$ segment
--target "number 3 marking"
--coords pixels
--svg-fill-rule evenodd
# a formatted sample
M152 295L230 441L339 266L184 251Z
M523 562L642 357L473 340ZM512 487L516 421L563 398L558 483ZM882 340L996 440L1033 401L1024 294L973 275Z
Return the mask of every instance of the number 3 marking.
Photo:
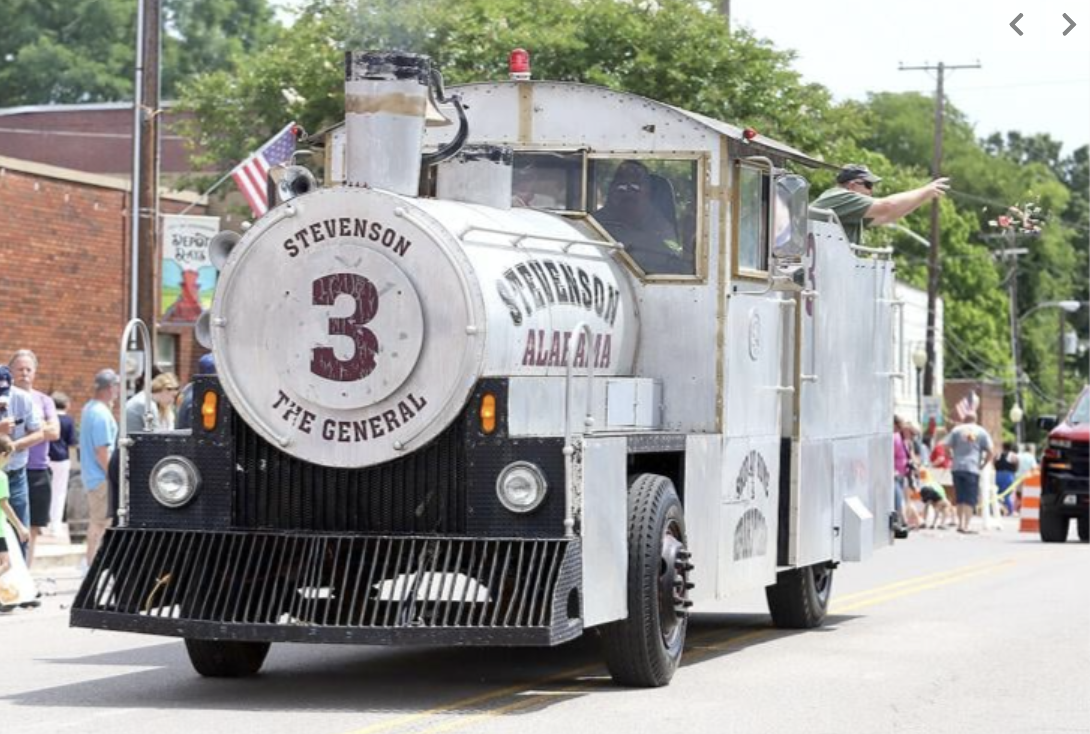
M313 281L313 305L332 306L341 294L351 295L355 304L355 311L348 317L329 318L329 336L346 336L352 339L354 350L349 360L339 360L331 347L324 346L312 349L311 372L320 377L339 382L352 382L365 378L375 369L378 340L375 334L365 326L374 318L378 310L379 296L377 289L367 278L351 273L334 273Z

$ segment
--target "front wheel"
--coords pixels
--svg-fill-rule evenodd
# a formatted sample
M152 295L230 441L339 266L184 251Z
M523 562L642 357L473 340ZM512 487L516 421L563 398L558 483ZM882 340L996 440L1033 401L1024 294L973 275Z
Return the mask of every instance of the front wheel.
M1043 507L1040 512L1039 523L1040 536L1043 542L1054 543L1061 543L1066 542L1069 526L1069 518L1055 512L1046 512Z
M202 640L186 638L185 643L192 666L201 676L219 678L231 678L246 677L256 674L261 668L270 648L270 642L246 642L223 640Z
M688 579L692 566L687 548L683 509L672 482L663 476L644 474L633 479L629 490L628 561L627 584L628 618L602 626L601 635L604 658L614 681L622 685L645 687L663 686L670 681L679 663L684 645L691 602L687 595L692 586Z
M833 568L826 563L792 569L778 573L776 584L766 588L766 597L773 622L778 628L795 629L805 629L818 627L824 623L831 595Z

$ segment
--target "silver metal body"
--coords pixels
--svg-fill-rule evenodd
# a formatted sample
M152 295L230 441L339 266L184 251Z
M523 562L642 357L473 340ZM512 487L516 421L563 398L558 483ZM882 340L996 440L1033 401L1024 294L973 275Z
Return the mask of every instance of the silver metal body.
M743 166L775 174L786 160L812 165L803 154L760 136L747 144L738 128L632 95L577 84L501 83L458 87L469 115L469 143L508 146L519 152L582 151L589 157L681 160L696 166L695 272L690 275L650 276L585 216L412 196L407 181L363 190L339 185L294 199L258 221L230 253L213 305L212 335L224 388L241 416L270 441L308 462L337 467L369 467L422 447L464 409L470 389L482 376L508 379L506 416L511 436L562 437L567 462L565 532L583 538L584 627L625 617L628 467L635 451L680 454L688 544L696 561L694 599L720 598L775 583L778 568L867 558L875 548L889 543L888 517L892 507L892 383L904 367L893 342L897 315L889 253L853 247L837 222L811 220L807 250L794 264L806 273L804 285L794 287L775 261L757 273L739 266L737 189ZM350 360L350 345L328 336L328 323L351 313L351 304L334 298L314 309L312 284L333 274L368 271L381 305L366 324L378 337L376 378L330 386L311 377L315 345L331 348L334 361ZM348 128L332 131L326 169L359 181L352 139L387 134L350 117ZM439 192L465 199L467 168L449 175L439 168ZM450 129L421 127L426 151L449 141ZM352 439L356 425L386 429ZM775 221L770 205L763 215L770 230Z

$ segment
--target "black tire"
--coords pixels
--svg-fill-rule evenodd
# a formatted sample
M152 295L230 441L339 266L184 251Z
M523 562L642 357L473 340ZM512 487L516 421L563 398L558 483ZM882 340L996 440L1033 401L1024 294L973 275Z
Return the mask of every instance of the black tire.
M684 646L688 617L691 563L686 541L683 509L672 482L661 475L641 474L631 481L628 496L628 542L629 556L627 578L628 618L601 627L602 648L607 667L615 682L621 685L640 687L658 687L668 684L678 666Z
M234 678L252 676L260 670L270 648L270 642L247 642L220 640L201 640L186 638L185 643L192 666L201 676L217 678Z
M818 627L824 623L831 594L833 569L823 562L814 565L781 572L777 574L777 584L766 588L766 597L773 622L776 627L787 629L806 629Z
M1077 527L1079 540L1085 543L1090 541L1090 516L1082 515L1077 520Z
M1069 518L1064 516L1060 513L1048 512L1042 508L1040 512L1039 521L1039 529L1041 540L1048 543L1061 543L1066 542L1069 528Z

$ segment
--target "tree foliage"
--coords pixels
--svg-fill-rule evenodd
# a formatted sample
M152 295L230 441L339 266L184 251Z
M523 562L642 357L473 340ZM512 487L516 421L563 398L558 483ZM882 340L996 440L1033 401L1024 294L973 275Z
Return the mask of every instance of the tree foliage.
M131 101L135 63L137 4L134 0L3 0L0 9L0 99L5 106L44 104ZM180 80L208 71L225 68L244 59L245 53L272 42L280 31L267 0L163 0L162 95L165 100L173 96Z

